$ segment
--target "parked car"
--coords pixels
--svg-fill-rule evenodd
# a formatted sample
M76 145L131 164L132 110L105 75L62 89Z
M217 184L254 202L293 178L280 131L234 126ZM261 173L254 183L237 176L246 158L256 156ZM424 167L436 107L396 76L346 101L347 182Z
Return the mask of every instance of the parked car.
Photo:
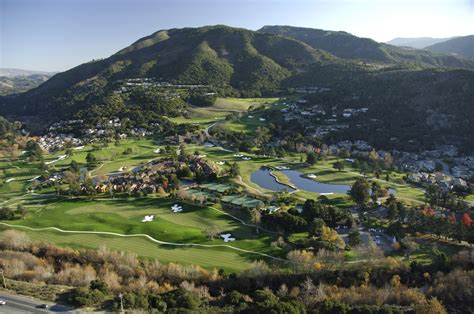
M6 304L6 301L2 300L0 300L0 306L2 306Z
M49 307L49 305L47 304L43 304L39 305L39 308L46 309L50 308Z

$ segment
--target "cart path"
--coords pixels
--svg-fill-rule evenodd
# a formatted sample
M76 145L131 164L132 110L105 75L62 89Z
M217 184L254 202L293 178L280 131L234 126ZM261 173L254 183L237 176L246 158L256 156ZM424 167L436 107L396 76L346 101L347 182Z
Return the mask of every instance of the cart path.
M265 253L242 249L240 248L225 244L208 244L186 243L181 243L162 241L154 238L149 235L145 234L123 234L111 232L99 231L91 231L69 230L64 230L56 227L52 227L34 228L26 226L20 225L16 225L0 222L0 224L8 227L15 228L24 229L34 231L39 231L52 230L63 233L82 234L109 235L123 237L142 237L146 238L151 241L162 245L179 246L186 247L193 246L197 247L210 248L220 247L227 248L237 251L258 255L282 262L289 262L282 258L276 257Z

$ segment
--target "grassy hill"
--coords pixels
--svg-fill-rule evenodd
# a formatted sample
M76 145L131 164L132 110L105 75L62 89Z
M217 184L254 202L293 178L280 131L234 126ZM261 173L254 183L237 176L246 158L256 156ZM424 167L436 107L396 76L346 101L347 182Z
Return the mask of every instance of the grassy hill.
M265 26L258 31L265 33L284 35L304 42L316 49L321 49L327 51L336 56L341 58L356 59L379 62L396 64L405 63L418 66L425 66L448 67L474 69L474 60L444 54L434 53L429 51L398 47L380 43L368 38L361 38L345 32L287 26Z
M129 117L139 124L159 121L161 116L176 117L186 110L186 103L181 99L174 99L151 90L142 90L120 95L114 94L128 78L148 78L178 84L195 84L208 85L221 96L253 97L265 95L272 96L285 93L289 87L318 86L332 87L335 91L371 95L367 100L368 105L376 99L384 99L380 107L385 109L388 117L395 111L401 114L411 111L399 109L407 104L419 108L416 116L422 117L452 108L461 115L444 112L448 117L473 118L469 106L469 89L472 71L465 70L460 72L455 67L474 68L474 59L432 53L424 50L408 49L382 44L366 38L359 38L348 33L284 26L268 26L256 31L218 25L205 27L162 30L139 40L108 58L89 62L62 73L57 74L40 86L25 93L0 99L0 114L17 117L26 116L42 119L41 125L47 125L44 121L53 121L73 116L94 121L96 117ZM469 132L469 124L463 122L462 128L443 130L447 133ZM379 86L386 86L390 93L385 93ZM433 82L444 92L438 93Z
M139 77L152 77L158 80L174 83L211 85L217 88L222 87L237 91L244 96L256 96L274 93L279 88L281 81L302 70L310 64L321 62L335 62L337 58L326 52L313 48L302 42L286 37L224 26L208 26L210 27L175 29L157 32L136 42L108 58L89 62L62 73L57 74L41 86L7 102L11 105L3 110L23 114L57 114L56 107L82 109L101 102L104 96L113 92L120 80Z
M0 76L0 95L8 95L12 94L21 93L36 87L48 80L52 76L49 74L30 74L32 75L20 76Z
M474 34L469 36L459 37L455 38L439 43L426 47L427 50L440 53L454 54L467 57L474 57Z

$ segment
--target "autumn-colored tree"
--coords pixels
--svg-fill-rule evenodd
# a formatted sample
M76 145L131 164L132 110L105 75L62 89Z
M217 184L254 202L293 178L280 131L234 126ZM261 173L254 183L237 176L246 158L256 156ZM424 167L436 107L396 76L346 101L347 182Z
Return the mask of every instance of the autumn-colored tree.
M369 153L369 159L373 161L374 162L378 160L379 159L379 155L375 149L371 149L373 150Z
M335 230L327 226L323 226L322 228L322 232L321 237L322 241L330 245L325 246L334 247L339 249L343 249L345 245L345 242Z
M298 272L300 270L307 270L311 268L314 263L314 255L311 251L301 250L292 250L294 251L290 251L287 255L287 258L291 265L294 271L294 272Z
M461 224L466 227L470 227L472 223L472 220L469 214L468 213L464 213L464 214L461 219Z
M427 207L423 209L423 215L427 216L428 217L432 217L436 214L435 213L434 209L430 207Z

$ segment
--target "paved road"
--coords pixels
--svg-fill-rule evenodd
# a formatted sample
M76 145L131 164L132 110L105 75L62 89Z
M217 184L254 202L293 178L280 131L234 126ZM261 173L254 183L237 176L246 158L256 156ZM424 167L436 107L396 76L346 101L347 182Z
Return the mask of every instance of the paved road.
M221 120L211 124L204 129L204 132L207 138L210 138L211 136L209 132L211 128L215 127L215 126L223 123L224 121Z
M0 306L0 313L16 314L17 313L49 313L53 312L72 313L79 313L81 312L72 308L60 305L31 298L28 297L10 294L7 294L0 290L0 300L6 301L6 305ZM48 304L50 308L46 309L40 308L40 304Z

